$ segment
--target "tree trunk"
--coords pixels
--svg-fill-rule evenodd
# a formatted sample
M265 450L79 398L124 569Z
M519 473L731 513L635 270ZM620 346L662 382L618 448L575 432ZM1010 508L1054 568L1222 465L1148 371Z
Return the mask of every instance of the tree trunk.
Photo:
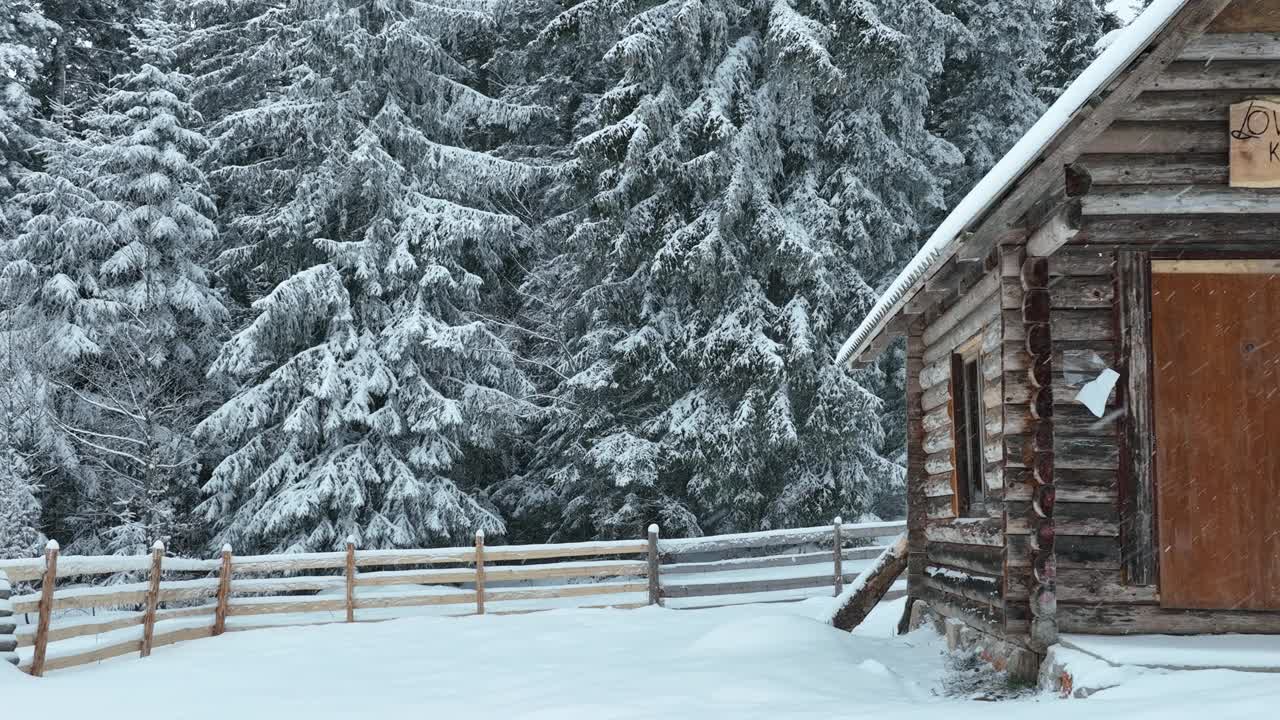
M832 624L842 630L851 631L860 624L884 596L901 573L906 569L908 556L907 551L907 536L903 534L882 553L873 565L862 572L841 597L841 605L832 618Z

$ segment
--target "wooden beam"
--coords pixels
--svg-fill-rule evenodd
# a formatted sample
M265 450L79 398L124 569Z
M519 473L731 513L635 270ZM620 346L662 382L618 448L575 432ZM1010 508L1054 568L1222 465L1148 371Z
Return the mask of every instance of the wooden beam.
M232 547L227 543L221 550L221 565L219 573L219 584L216 599L215 620L212 632L213 636L218 636L224 633L232 576Z
M1247 32L1243 33L1207 33L1193 40L1179 57L1179 61L1200 62L1233 61L1280 61L1280 36L1272 32Z
M1218 260L1156 260L1151 263L1151 273L1184 274L1251 274L1280 275L1280 259L1222 259Z
M1149 256L1142 252L1125 250L1118 253L1117 272L1120 294L1118 310L1121 333L1121 356L1123 360L1124 432L1122 436L1120 479L1122 558L1127 579L1133 585L1154 585L1158 577L1158 543L1155 519L1154 417L1151 379L1150 326L1151 305Z
M1275 4L1274 0L1236 0L1220 13L1209 28L1211 32L1217 33L1280 32L1280 7Z
M942 337L963 320L970 316L983 303L996 294L999 288L999 276L995 273L987 273L972 287L964 289L960 300L947 309L933 322L924 329L923 340L926 346L931 346L937 343Z
M648 605L657 605L661 603L660 565L660 558L658 549L659 535L659 526L655 523L649 525L647 529L648 554L647 561L648 599Z
M1033 232L1027 243L1027 255L1034 257L1048 257L1079 234L1082 224L1081 202L1073 201L1064 205L1043 224Z
M1101 189L1081 199L1084 216L1178 215L1280 215L1280 194L1271 191L1209 186L1172 186L1155 185L1138 187L1129 186Z
M1070 164L1123 113L1125 107L1152 83L1183 51L1192 39L1202 34L1204 30L1232 0L1204 0L1182 10L1158 36L1150 52L1136 59L1128 73L1120 76L1102 102L1093 109L1075 120L1073 126L1060 135L1062 140L1023 175L1000 204L993 209L973 232L977 238L994 238L999 229L1013 226L1036 199L1061 176L1062 168Z

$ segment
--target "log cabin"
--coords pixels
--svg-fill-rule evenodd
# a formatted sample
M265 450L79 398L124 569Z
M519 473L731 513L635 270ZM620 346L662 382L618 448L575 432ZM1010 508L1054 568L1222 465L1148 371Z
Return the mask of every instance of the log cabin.
M908 592L913 603L923 603L1017 675L1032 676L1049 648L1064 634L1280 634L1280 327L1280 0L1157 0L1130 27L1117 33L1100 56L956 208L884 294L841 351L840 362L866 364L898 337L906 336L908 438Z

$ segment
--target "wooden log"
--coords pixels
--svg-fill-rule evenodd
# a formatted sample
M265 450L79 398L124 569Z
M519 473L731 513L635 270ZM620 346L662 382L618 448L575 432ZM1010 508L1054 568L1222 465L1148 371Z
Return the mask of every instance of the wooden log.
M930 543L926 552L930 565L943 565L974 573L997 576L1002 574L1004 560L1001 548L992 546L967 545L948 543Z
M1082 215L1079 201L1065 205L1052 215L1032 233L1028 240L1027 251L1028 255L1046 257L1052 255L1056 250L1069 242L1080 232Z
M603 583L584 585L574 585L544 588L535 588L489 591L486 598L490 603L510 601L538 599L557 599L600 595L623 594L640 594L647 593L647 582L632 582L628 583ZM823 575L821 585L827 584L830 579Z
M1196 91L1251 90L1274 88L1277 83L1277 75L1280 71L1280 65L1274 62L1262 61L1223 61L1210 63L1196 62L1174 62L1158 77L1154 79L1146 89L1150 91Z
M659 527L656 523L648 525L647 532L648 552L647 563L648 605L661 605L660 558L658 549L659 539Z
M344 574L345 586L345 600L346 622L355 622L355 611L356 603L355 590L357 582L356 546L354 537L348 537L346 543L345 566Z
M833 526L833 553L834 575L834 590L833 595L838 597L843 592L844 582L842 562L843 558L843 543L841 535L841 527L843 523L841 517L836 517Z
M967 318L982 306L999 288L999 273L987 273L955 303L947 309L932 323L924 330L923 339L926 346L935 345L963 320Z
M1165 122L1157 123L1118 121L1086 148L1085 153L1089 155L1121 154L1126 155L1150 154L1225 153L1229 146L1229 135L1220 123Z
M1210 186L1180 186L1152 185L1136 188L1111 186L1101 188L1082 199L1082 208L1085 216L1154 215L1273 215L1280 214L1280 196L1264 190Z
M247 598L234 598L229 602L227 614L231 617L254 615L298 613L326 611L336 612L345 610L346 604L344 597L309 596L297 597ZM365 601L361 600L357 602L357 607L366 607Z
M834 615L832 622L833 626L846 631L851 631L858 626L882 599L899 576L907 568L908 552L908 537L904 534L895 541L872 566L863 571L853 583L853 591Z
M154 628L160 593L162 566L164 555L164 543L158 540L152 545L152 563L150 573L149 588L146 597L146 602L143 620L143 634L140 649L140 656L144 658L150 656L154 637Z
M475 535L475 557L474 561L475 575L476 614L483 615L485 611L485 538L483 530L478 530Z
M1082 157L1080 162L1088 167L1098 189L1108 186L1188 185L1207 186L1227 186L1230 167L1225 153L1206 154L1106 155L1090 155Z
M1161 91L1144 93L1126 107L1121 117L1122 120L1153 122L1169 121L1174 122L1217 122L1225 125L1229 119L1229 109L1231 105L1260 97L1272 97L1280 95L1280 77L1273 88L1241 89L1234 90L1177 92Z
M931 523L926 526L925 535L929 542L939 542L966 545L979 545L999 547L1005 543L1001 523L990 519L963 519L958 521Z
M55 540L48 540L45 552L45 569L41 587L37 625L37 629L30 674L36 677L40 677L44 674L50 623L53 606L53 600L56 583L59 546Z
M1122 394L1125 407L1124 430L1117 458L1123 483L1119 490L1121 503L1122 549L1127 577L1134 585L1153 585L1158 579L1158 544L1155 513L1154 416L1151 379L1152 359L1149 345L1151 305L1149 257L1144 253L1123 250L1119 256L1118 282L1120 289L1121 354L1124 364Z
M1230 610L1181 610L1165 609L1155 605L1098 603L1060 603L1058 610L1058 617L1062 632L1113 635L1144 634L1191 635L1236 633L1249 634L1280 634L1280 613Z
M1137 246L1168 245L1189 246L1202 245L1216 249L1226 245L1253 245L1268 246L1280 232L1280 216L1221 216L1102 216L1086 218L1084 234L1088 236L1088 243L1099 245L1123 245L1132 250Z
M950 329L935 344L927 345L923 356L926 363L933 363L949 355L963 343L983 331L990 324L999 320L1000 304L994 293L985 299L979 307Z
M1246 32L1244 33L1207 33L1192 41L1183 51L1179 57L1179 61L1193 62L1244 61L1280 61L1280 36L1272 32ZM1251 19L1250 26L1255 25Z
M215 619L212 632L213 636L218 636L224 633L227 613L227 608L231 592L232 568L232 547L228 544L224 544L221 551L221 566L219 574L219 584L216 599Z

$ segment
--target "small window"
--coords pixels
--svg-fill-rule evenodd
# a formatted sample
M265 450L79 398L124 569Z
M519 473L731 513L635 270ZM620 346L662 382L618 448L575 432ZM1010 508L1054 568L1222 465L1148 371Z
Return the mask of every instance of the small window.
M984 431L981 369L979 351L975 350L954 355L952 361L953 415L955 458L955 482L957 497L957 511L962 516L981 515L985 498L984 467Z

